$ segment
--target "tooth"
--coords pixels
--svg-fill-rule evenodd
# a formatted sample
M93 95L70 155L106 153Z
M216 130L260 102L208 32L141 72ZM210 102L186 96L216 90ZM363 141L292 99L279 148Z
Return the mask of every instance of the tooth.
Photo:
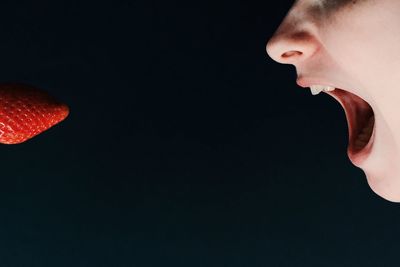
M331 91L335 90L335 87L330 86L326 86L324 90L325 91Z
M362 132L357 135L357 139L361 140L362 141L369 141L369 139L370 135L366 132Z
M314 85L310 87L311 91L311 92L313 95L317 95L324 90L323 89L322 87L317 85Z
M357 139L355 142L355 147L357 150L363 148L367 143L367 142Z
M318 95L320 92L325 91L331 91L335 90L335 87L330 86L318 85L312 85L311 87L310 85L311 93L314 95Z

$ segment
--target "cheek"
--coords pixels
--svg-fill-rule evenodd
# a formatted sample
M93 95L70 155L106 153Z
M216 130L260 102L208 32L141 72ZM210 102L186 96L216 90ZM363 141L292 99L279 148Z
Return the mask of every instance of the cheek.
M369 76L371 71L370 66L376 64L373 62L375 58L370 57L371 53L370 48L362 45L364 43L355 39L351 39L344 34L336 34L326 40L325 44L325 48L330 56L343 71L351 77L361 79Z
M394 42L389 42L381 36L376 35L374 39L370 36L367 37L363 34L358 34L353 31L341 32L336 31L336 33L326 37L325 48L332 58L341 68L345 72L355 79L363 83L378 85L394 76L393 70L399 70L400 62L399 53L392 53L395 51Z
M386 7L382 4L376 12L367 6L355 9L337 13L321 32L322 40L328 52L337 63L350 74L358 76L364 80L377 79L378 76L381 82L376 84L382 84L382 80L391 80L395 77L399 77L400 63L400 53L398 53L400 41L400 28L393 25L399 25L400 21L397 13L387 11L395 7ZM400 8L400 4L397 4L396 8Z

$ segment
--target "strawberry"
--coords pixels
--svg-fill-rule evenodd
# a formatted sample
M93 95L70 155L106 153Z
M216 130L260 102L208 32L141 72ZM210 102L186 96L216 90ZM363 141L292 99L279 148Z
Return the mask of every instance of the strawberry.
M0 143L7 144L16 144L24 142L46 130L65 119L69 113L69 109L67 105L61 103L44 91L28 85L16 83L8 83L6 84L0 84Z

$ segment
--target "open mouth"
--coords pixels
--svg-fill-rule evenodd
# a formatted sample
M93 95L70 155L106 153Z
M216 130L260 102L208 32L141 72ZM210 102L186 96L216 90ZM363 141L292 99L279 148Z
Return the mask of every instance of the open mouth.
M335 98L341 105L345 111L348 124L349 138L349 143L347 151L350 159L354 165L360 165L363 160L370 154L375 135L375 116L372 108L365 100L354 94L342 89L337 88L333 91L325 92Z

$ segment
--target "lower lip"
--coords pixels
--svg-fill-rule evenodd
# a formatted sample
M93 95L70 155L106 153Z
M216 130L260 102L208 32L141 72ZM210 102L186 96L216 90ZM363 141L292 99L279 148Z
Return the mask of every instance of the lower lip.
M352 145L350 145L350 139L349 141L349 145L347 149L347 153L350 160L354 165L359 167L367 160L370 155L371 154L375 138L376 125L376 121L374 121L374 124L372 133L370 138L366 146L360 150L356 151L355 152Z

